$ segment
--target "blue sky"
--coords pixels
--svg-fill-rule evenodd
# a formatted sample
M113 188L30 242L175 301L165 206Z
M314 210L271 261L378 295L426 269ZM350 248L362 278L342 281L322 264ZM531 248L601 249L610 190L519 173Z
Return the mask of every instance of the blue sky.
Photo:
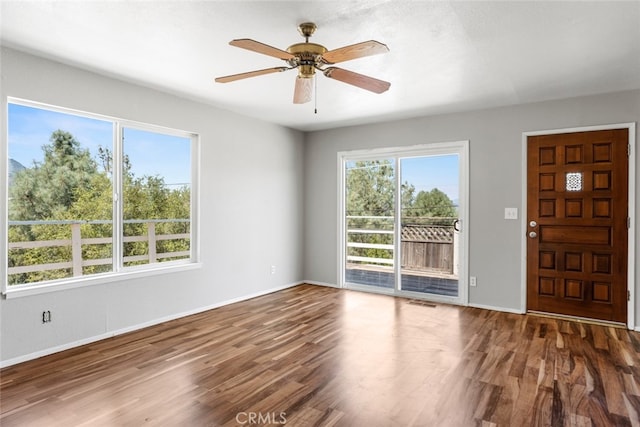
M88 148L95 159L99 145L113 150L113 129L112 122L9 103L9 127L9 158L16 160L26 167L31 167L34 161L42 162L43 156L42 146L48 144L52 132L59 129L70 132L81 144L83 148ZM190 183L190 139L134 129L126 128L124 150L131 160L133 172L138 178L144 175L159 175L165 178L165 184L174 185Z
M153 176L157 175L165 177L165 184L176 186L190 185L190 139L169 135L155 133L136 129L126 128L124 132L124 153L129 156L135 176L149 175Z
M435 187L447 194L449 198L455 201L459 199L459 189L458 184L459 174L458 155L453 154L451 155L444 155L421 157L401 158L401 183L407 181L415 186L416 194L420 191L429 191Z

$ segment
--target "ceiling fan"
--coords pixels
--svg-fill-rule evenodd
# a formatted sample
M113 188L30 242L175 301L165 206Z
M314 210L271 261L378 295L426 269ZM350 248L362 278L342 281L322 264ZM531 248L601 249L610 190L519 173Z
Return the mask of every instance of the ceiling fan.
M312 95L312 83L316 70L320 71L327 77L379 94L389 89L391 83L351 71L329 65L354 59L388 52L389 48L385 44L372 40L331 50L327 50L324 46L314 43L309 43L309 39L318 27L309 21L298 25L298 30L305 39L305 43L297 43L290 46L285 51L251 39L237 39L230 41L230 45L242 48L266 55L278 58L286 62L289 66L281 66L215 78L216 82L225 83L247 78L294 69L298 70L294 91L293 102L299 104L310 102Z

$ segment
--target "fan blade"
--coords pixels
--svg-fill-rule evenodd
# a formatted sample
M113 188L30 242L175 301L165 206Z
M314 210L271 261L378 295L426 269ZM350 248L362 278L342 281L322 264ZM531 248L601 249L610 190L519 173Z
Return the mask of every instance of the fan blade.
M385 44L372 40L335 49L327 52L322 55L323 61L329 64L333 64L350 60L362 57L385 53L390 51Z
M313 82L313 78L305 78L297 76L295 84L294 94L293 99L294 104L302 104L311 101L312 95Z
M332 78L378 94L382 93L389 89L391 83L380 80L364 75L336 67L329 67L323 71L326 77Z
M216 78L215 82L221 83L225 83L243 79L272 73L281 72L288 70L290 68L284 67L275 67L273 68L265 69L248 72L237 74L220 77Z
M236 39L229 42L230 45L246 49L252 51L284 60L289 60L295 58L295 56L285 51L262 43L251 39Z

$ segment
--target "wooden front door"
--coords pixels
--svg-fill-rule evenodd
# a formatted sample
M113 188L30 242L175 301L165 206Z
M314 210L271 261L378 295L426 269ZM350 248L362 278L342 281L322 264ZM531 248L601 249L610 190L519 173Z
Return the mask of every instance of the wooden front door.
M527 310L627 323L628 157L628 129L615 129L528 137L527 159L528 166L527 225Z

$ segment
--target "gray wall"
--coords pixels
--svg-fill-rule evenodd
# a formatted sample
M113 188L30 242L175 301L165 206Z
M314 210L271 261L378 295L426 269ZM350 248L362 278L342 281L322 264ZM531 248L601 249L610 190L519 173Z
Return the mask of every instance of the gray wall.
M335 129L310 133L306 136L305 166L305 280L336 285L338 272L337 247L337 153L342 151L465 140L470 140L470 175L469 274L477 277L478 285L469 289L469 304L519 312L521 305L521 262L524 255L521 250L521 222L504 220L504 207L518 207L522 217L522 132L640 121L640 91L626 92L454 114L426 117L362 126ZM636 226L636 248L639 239Z
M410 145L470 139L470 274L478 277L478 287L470 289L470 304L517 311L520 307L521 271L520 221L504 221L503 207L521 207L522 196L521 177L522 132L549 129L638 121L640 117L640 91L627 92L456 114L429 117L304 134L146 88L133 85L3 47L1 54L1 92L3 101L10 96L200 133L201 139L201 269L11 299L0 299L0 364L5 365L104 336L294 284L304 279L320 283L337 284L337 151ZM0 164L0 210L5 211L6 170ZM54 321L44 326L39 318L43 310L52 310ZM6 110L2 111L0 129L6 129ZM277 274L270 275L270 265L277 265ZM251 251L246 253L247 241L254 242ZM8 142L2 132L3 151Z
M201 269L11 299L0 299L0 363L7 364L68 346L204 308L298 283L303 279L303 167L304 135L300 132L244 117L146 88L126 83L13 50L3 48L1 54L2 101L11 96L106 115L195 132L201 136ZM0 171L1 209L5 211L6 172L4 163ZM52 310L53 322L43 325L40 319L43 310ZM6 109L3 110L0 129L6 129ZM2 132L2 150L6 148L6 132ZM270 273L270 265L277 265L276 275Z

